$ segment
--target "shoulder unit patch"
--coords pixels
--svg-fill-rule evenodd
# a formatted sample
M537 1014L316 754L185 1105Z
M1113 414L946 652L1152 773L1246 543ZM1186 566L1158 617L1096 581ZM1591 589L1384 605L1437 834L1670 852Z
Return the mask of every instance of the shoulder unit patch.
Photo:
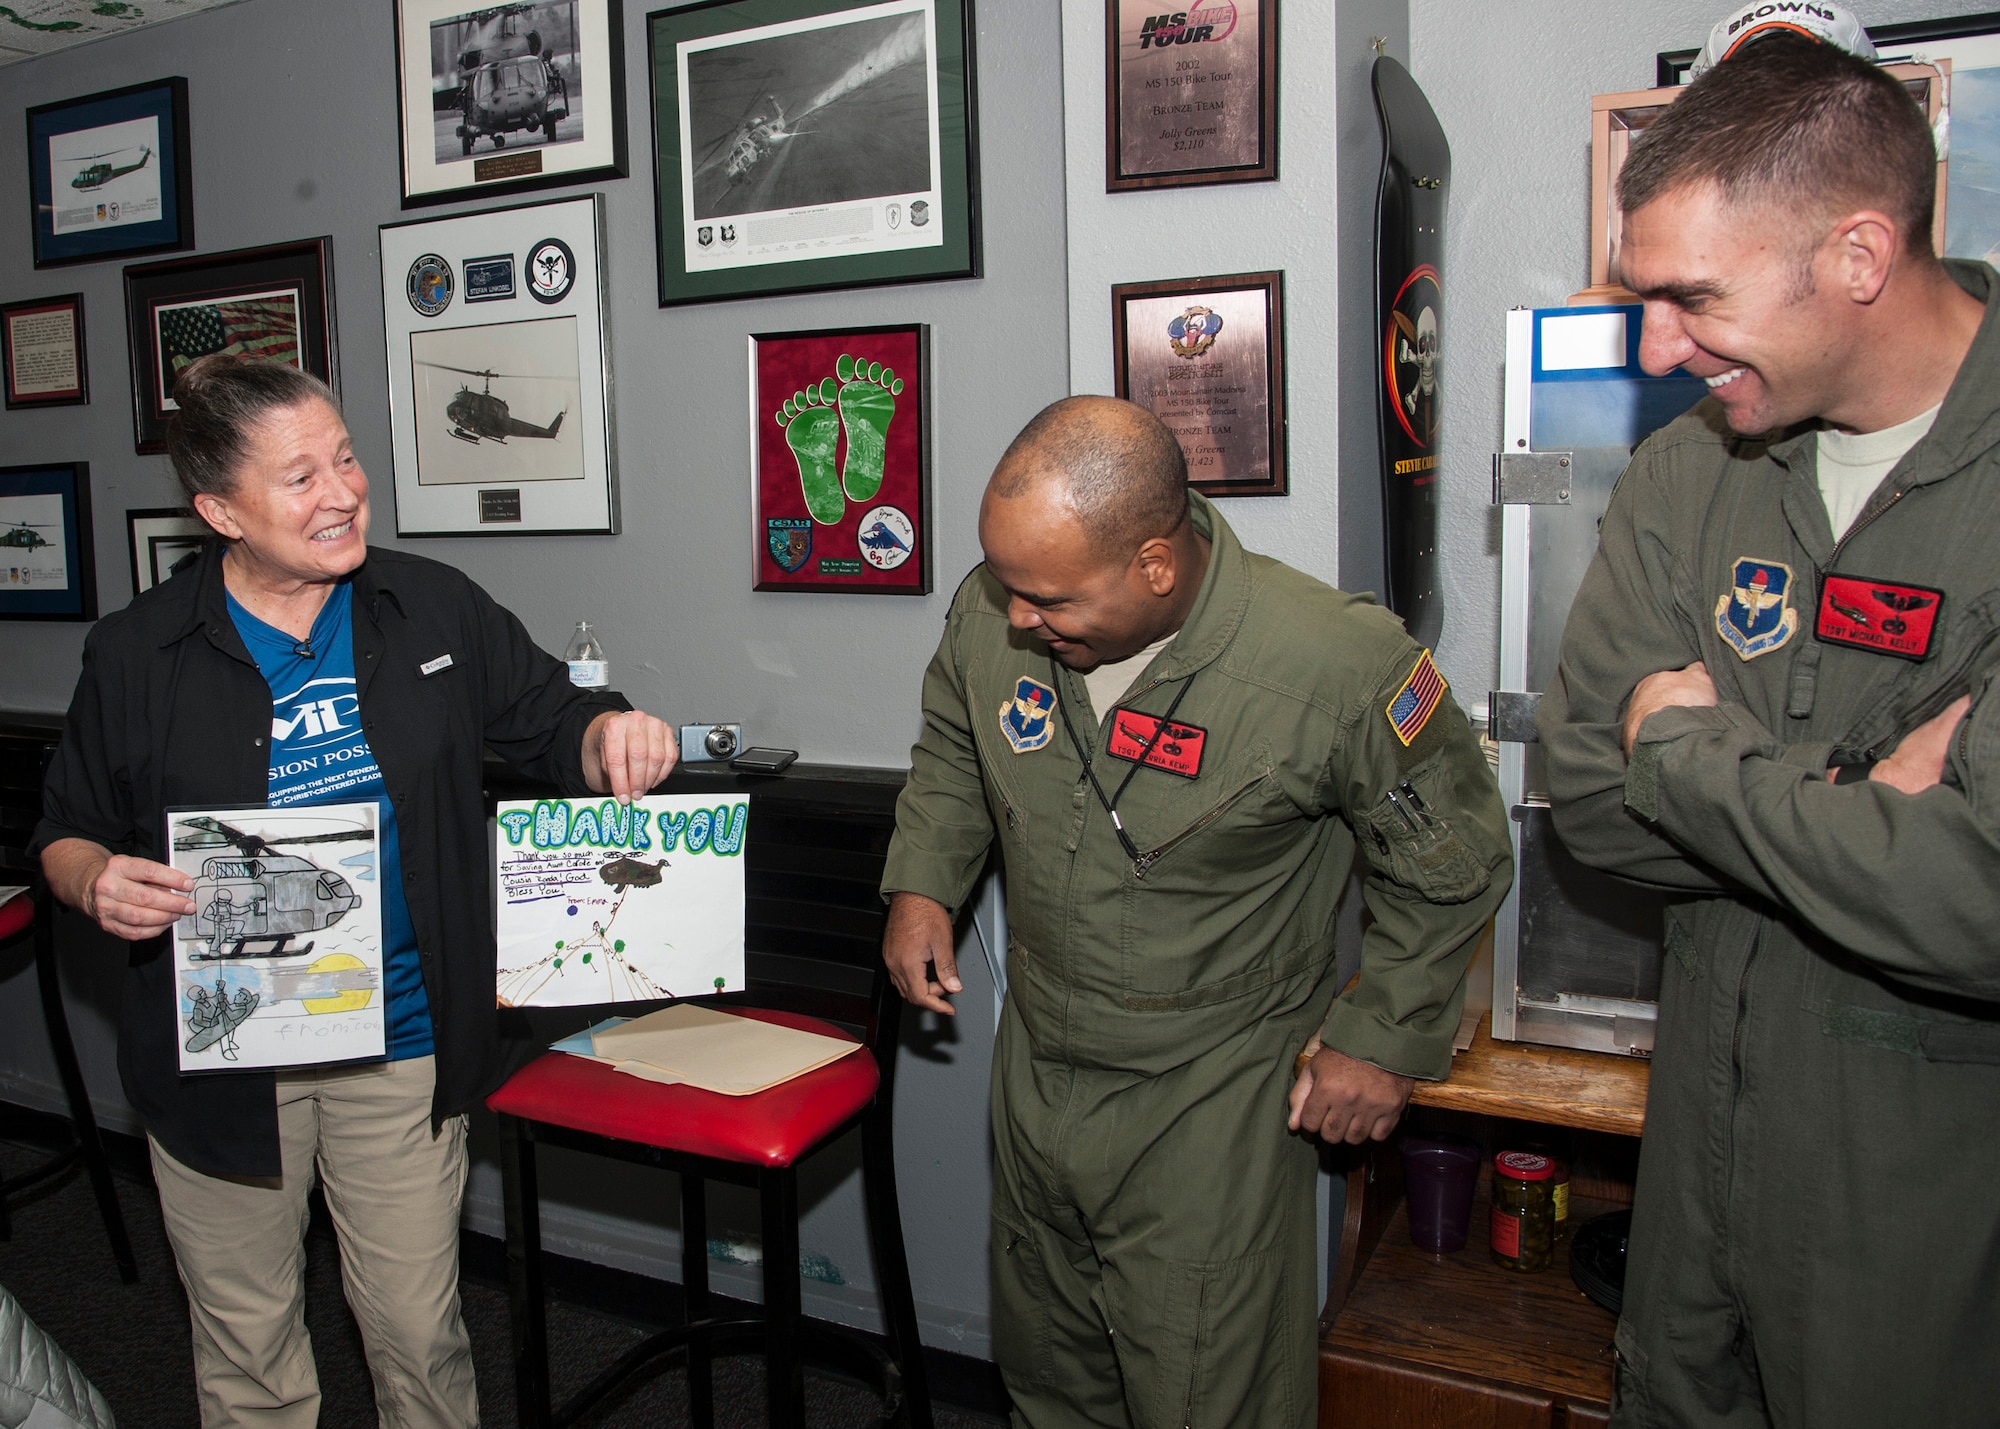
M1050 742L1053 732L1051 717L1056 707L1057 694L1052 688L1024 675L1018 679L1012 697L1001 705L999 712L1000 728L1016 754L1038 750Z
M1786 645L1799 628L1798 611L1787 602L1792 592L1793 572L1786 563L1745 556L1733 563L1731 590L1720 597L1714 611L1717 632L1745 662Z
M1434 663L1430 650L1424 649L1407 679L1385 708L1388 721L1402 744L1407 747L1418 737L1444 695L1447 685Z

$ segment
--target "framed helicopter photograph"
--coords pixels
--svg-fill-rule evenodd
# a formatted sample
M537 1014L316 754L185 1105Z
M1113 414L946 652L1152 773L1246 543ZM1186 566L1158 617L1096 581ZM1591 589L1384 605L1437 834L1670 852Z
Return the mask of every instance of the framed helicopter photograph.
M0 619L91 621L98 616L88 464L75 462L0 467Z
M135 427L135 451L144 454L164 452L167 422L177 408L171 393L179 373L198 358L213 354L260 356L299 368L339 389L334 340L330 238L322 237L263 247L130 266L124 270Z
M127 509L126 514L129 556L135 597L168 578L180 564L198 554L203 544L214 532L205 521L182 508Z
M601 258L602 198L588 196L384 226L380 231L397 530L401 536L615 533L618 523Z
M711 0L649 14L660 306L763 295L979 276L981 263L972 0Z
M403 208L624 177L628 173L622 0L521 0L482 6L463 0L395 0Z
M187 79L171 77L27 109L34 268L43 268L194 247Z

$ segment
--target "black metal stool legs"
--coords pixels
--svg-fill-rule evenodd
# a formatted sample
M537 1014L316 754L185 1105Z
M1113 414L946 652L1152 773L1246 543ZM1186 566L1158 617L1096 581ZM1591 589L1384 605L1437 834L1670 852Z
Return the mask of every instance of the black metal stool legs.
M682 1279L685 1321L690 1324L708 1318L710 1312L707 1220L704 1178L689 1172L681 1173L682 1220ZM691 1424L697 1429L713 1429L712 1352L706 1336L695 1335L687 1345L687 1365Z
M926 1369L906 1257L895 1176L893 1138L889 1120L891 1108L879 1102L865 1114L861 1127L864 1200L876 1257L878 1294L891 1355L901 1372L905 1421L910 1429L934 1429Z
M766 1367L771 1429L803 1429L803 1371L798 1352L802 1309L799 1263L797 1172L787 1167L759 1174L763 1238L763 1291L766 1326Z
M503 1115L498 1118L501 1144L507 1261L519 1425L524 1429L548 1429L552 1416L547 1367L546 1309L542 1274L538 1192L534 1146L517 1118Z

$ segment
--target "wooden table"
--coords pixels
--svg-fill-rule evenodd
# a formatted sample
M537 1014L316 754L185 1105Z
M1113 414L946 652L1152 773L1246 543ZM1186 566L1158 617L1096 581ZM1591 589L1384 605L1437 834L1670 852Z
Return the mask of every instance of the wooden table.
M1369 1147L1348 1173L1348 1195L1340 1252L1320 1322L1320 1429L1475 1424L1505 1429L1553 1429L1606 1422L1611 1380L1612 1316L1579 1292L1569 1277L1567 1234L1549 1272L1520 1275L1491 1261L1487 1237L1488 1177L1481 1175L1467 1247L1454 1255L1432 1255L1409 1240L1399 1156L1389 1148ZM1456 1057L1448 1081L1420 1084L1411 1101L1422 1106L1632 1136L1642 1132L1650 1066L1642 1059L1493 1040L1483 1018L1470 1048ZM1572 1201L1571 1228L1614 1206L1578 1198Z

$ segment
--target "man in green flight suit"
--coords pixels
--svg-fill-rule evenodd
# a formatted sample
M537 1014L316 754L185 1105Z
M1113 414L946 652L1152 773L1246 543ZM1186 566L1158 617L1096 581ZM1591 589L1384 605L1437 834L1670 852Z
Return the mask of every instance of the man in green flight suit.
M1826 45L1780 36L1722 60L1635 141L1620 180L1624 280L1645 302L1641 363L1704 377L1713 395L1642 445L1613 497L1539 719L1559 833L1583 861L1686 895L1667 915L1657 1038L1618 1343L1617 1426L1990 1426L2000 1408L2000 742L2000 561L2000 277L1984 263L1939 262L1931 248L1937 153L1925 118L1892 76Z
M1011 921L1008 994L996 1045L992 1103L995 1150L991 1240L994 1349L1021 1426L1210 1426L1214 1429L1304 1429L1315 1421L1315 1151L1298 1129L1334 1142L1386 1137L1417 1079L1446 1075L1471 951L1512 876L1498 791L1467 723L1430 659L1387 612L1242 548L1214 506L1190 492L1177 439L1143 408L1089 396L1047 408L1013 442L986 488L979 523L986 560L960 587L923 687L923 723L882 886L892 896L884 959L907 1000L943 1014L957 991L952 923L999 838ZM1359 846L1370 913L1357 988L1335 1001L1334 915Z

